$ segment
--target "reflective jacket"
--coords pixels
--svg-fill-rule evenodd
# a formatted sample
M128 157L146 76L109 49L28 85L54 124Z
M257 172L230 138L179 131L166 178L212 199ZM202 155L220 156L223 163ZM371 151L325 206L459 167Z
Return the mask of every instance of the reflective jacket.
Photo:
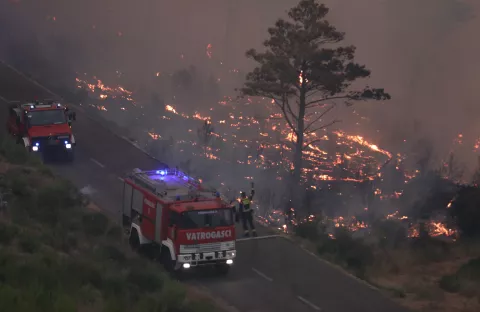
M250 196L243 198L240 199L239 208L239 212L248 212L252 210L251 206L251 202L255 193L255 192L252 188Z

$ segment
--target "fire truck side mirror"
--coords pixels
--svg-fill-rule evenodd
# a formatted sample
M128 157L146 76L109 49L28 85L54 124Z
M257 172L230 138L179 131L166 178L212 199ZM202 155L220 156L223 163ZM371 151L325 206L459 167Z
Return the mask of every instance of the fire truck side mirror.
M76 121L76 112L72 112L68 114L70 120Z

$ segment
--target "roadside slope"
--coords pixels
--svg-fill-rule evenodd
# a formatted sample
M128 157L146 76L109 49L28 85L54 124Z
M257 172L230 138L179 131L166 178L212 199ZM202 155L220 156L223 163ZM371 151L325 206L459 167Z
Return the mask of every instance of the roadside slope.
M112 223L104 214L86 209L85 199L71 183L56 176L37 159L26 153L24 149L8 138L2 137L0 141L0 192L1 196L0 215L0 305L4 311L40 312L99 311L150 311L154 310L191 312L202 311L214 311L214 307L205 300L188 300L186 287L172 280L153 263L131 252L125 243L122 228Z

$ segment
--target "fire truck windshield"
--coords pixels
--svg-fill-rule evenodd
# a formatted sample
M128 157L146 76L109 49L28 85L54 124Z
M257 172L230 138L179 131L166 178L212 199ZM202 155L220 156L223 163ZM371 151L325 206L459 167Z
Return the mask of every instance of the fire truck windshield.
M183 229L190 229L210 227L217 227L230 226L234 224L233 213L231 209L218 209L214 210L210 210L190 211L182 213L179 224L179 227Z
M56 124L63 124L67 122L64 110L56 109L54 110L41 110L28 112L27 116L28 118L28 122L29 126L40 126Z

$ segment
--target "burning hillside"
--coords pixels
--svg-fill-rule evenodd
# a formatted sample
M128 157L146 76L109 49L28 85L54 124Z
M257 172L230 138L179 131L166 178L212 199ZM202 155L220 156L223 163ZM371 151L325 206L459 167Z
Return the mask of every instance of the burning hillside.
M176 136L182 138L177 143L190 146L198 144L196 136L199 123L194 120L201 121L210 120L215 130L212 134L212 141L220 141L233 147L248 150L248 156L244 159L237 159L236 163L251 165L261 169L270 168L282 168L288 170L293 166L289 160L294 137L280 116L274 111L274 107L267 105L268 110L263 117L250 115L248 111L250 104L261 105L266 99L255 100L248 98L245 106L230 98L226 97L208 110L210 114L196 112L190 115L183 112L173 104L168 104L157 110L157 118L166 123L175 123L180 120L193 121L186 123L185 133L176 133ZM361 181L378 176L383 165L394 157L389 151L383 150L360 135L348 134L341 130L329 131L324 129L318 133L312 133L308 139L312 142L304 153L305 159L309 165L304 174L311 173L314 181L343 179L349 181ZM90 82L77 78L78 87L88 89L93 99L98 99L95 105L98 109L106 111L112 109L129 110L112 102L108 106L100 100L111 99L121 99L129 101L135 106L137 102L133 93L120 86L112 87L105 86L102 81L94 77ZM206 157L218 160L222 159L220 149L213 143L208 148L209 152ZM155 125L148 125L148 134L154 141L169 136L158 132ZM334 173L337 169L347 172L346 176L340 177ZM138 109L143 108L140 102ZM401 156L396 155L399 161Z

